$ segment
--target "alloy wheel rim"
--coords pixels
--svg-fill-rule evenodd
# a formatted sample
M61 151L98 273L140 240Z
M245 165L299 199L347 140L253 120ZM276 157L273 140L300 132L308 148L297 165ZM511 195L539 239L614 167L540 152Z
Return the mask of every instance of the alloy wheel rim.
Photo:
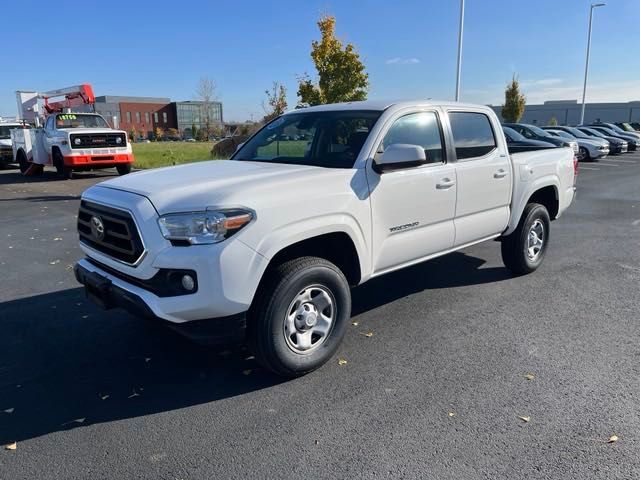
M545 230L543 222L539 219L536 219L531 226L528 233L527 244L527 257L532 261L536 261L540 256L543 250L545 242Z

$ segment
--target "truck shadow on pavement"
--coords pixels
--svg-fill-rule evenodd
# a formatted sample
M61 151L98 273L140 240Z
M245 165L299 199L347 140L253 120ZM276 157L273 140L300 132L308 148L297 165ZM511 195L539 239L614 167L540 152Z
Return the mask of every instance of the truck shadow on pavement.
M155 414L232 397L277 385L285 380L261 370L243 347L215 350L193 344L163 326L133 317L120 310L102 311L86 301L81 287L4 302L0 306L0 444L26 440L59 431L100 423ZM504 268L479 269L484 260L458 253L373 280L354 291L354 314L361 314L399 298L429 289L494 282L511 277Z

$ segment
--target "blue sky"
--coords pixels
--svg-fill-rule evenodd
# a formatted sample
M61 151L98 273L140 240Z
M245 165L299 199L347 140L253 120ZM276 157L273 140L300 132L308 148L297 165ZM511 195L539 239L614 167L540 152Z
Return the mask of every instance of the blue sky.
M0 66L0 115L16 114L14 90L48 90L81 83L92 83L96 94L162 96L178 100L193 99L198 78L205 75L215 79L228 121L262 117L264 92L275 79L287 85L289 106L296 104L296 77L306 72L315 73L309 54L311 41L319 37L315 22L321 13L335 14L339 38L355 43L367 67L371 83L370 98L429 98L452 99L454 94L459 0L299 0L150 2L110 0L106 2L58 0L45 9L40 0L3 1L1 9L3 48ZM586 0L466 0L466 11L461 100L482 103L501 103L506 82L517 72L530 104L555 99L578 99L581 93L590 2ZM595 12L588 101L640 101L640 0L610 0ZM37 16L24 16L28 12L43 12Z

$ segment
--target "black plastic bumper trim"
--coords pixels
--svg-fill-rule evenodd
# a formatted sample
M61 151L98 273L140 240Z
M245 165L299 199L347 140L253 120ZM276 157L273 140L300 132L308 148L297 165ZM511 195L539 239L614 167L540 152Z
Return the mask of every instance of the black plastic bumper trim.
M170 322L155 315L148 305L137 295L113 284L108 278L87 269L79 264L75 264L74 273L78 282L85 286L86 296L94 303L104 309L121 308L136 316L150 319L161 323L195 342L207 345L228 345L244 343L246 336L246 311L235 315L177 323Z

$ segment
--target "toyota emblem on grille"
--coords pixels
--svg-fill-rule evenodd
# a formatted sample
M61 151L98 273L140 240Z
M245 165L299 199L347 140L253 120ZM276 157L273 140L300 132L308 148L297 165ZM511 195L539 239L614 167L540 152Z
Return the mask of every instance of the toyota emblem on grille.
M105 229L102 220L99 216L92 216L90 221L91 227L91 232L94 237L98 240L102 240L105 235Z

